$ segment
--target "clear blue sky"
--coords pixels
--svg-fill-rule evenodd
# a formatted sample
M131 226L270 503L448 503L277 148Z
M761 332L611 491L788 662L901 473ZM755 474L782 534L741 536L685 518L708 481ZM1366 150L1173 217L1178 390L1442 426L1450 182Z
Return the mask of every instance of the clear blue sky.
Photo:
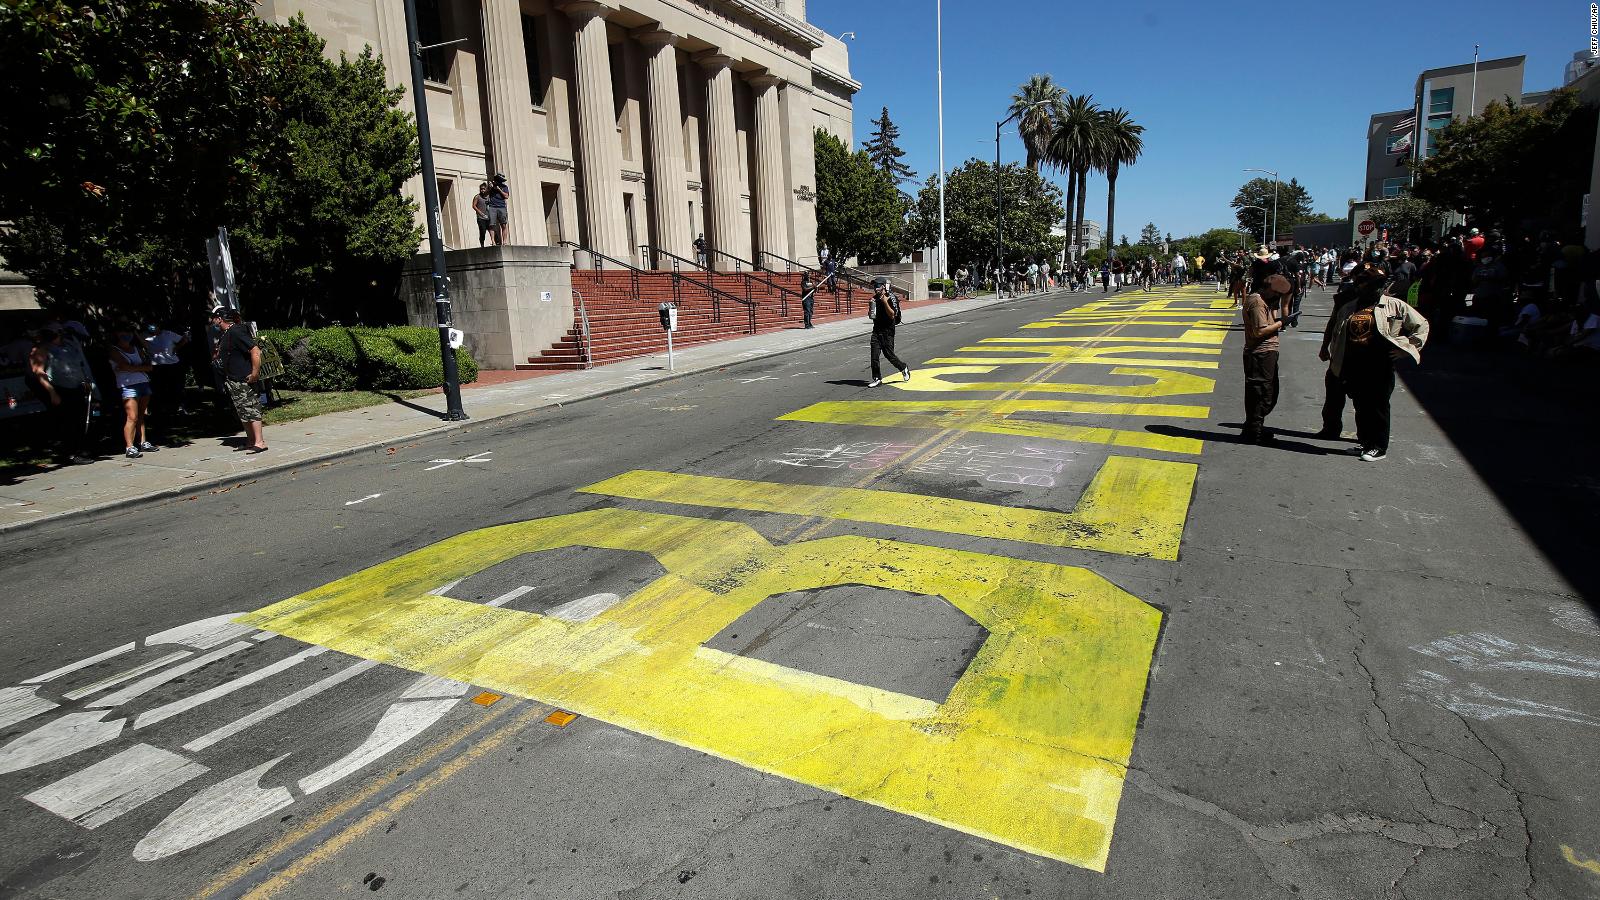
M1556 87L1573 52L1588 48L1589 4L1572 0L1463 0L1423 5L1389 2L1259 4L1236 2L1173 3L1142 0L1087 5L1053 0L947 0L944 4L945 157L948 170L972 156L993 160L993 131L1017 86L1034 73L1049 73L1072 93L1091 93L1100 104L1126 107L1146 128L1144 158L1119 176L1116 232L1135 238L1146 221L1177 236L1235 224L1228 204L1251 166L1275 169L1307 186L1318 210L1342 218L1347 200L1362 193L1366 125L1370 114L1409 106L1415 77L1424 69L1470 62L1475 41L1484 59L1526 54L1524 91ZM864 140L883 105L900 128L908 162L922 179L937 169L934 0L809 0L808 20L826 31L859 35L850 45L851 75L865 86L855 99L855 139ZM1105 180L1091 176L1087 218L1105 222ZM1002 159L1020 162L1022 148L1014 134L1003 137Z

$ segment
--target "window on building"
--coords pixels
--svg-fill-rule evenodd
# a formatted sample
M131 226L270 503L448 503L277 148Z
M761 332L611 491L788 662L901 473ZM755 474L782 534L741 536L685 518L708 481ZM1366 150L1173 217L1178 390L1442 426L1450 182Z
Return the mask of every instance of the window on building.
M1423 150L1424 157L1432 156L1437 150L1437 134L1451 121L1449 117L1441 117L1436 119L1429 119L1425 131L1426 137Z
M1437 115L1448 115L1453 113L1453 106L1454 88L1440 88L1431 91L1428 112L1430 116Z
M1381 197L1385 199L1395 198L1403 194L1407 186L1408 176L1397 176L1384 179L1382 183Z
M529 82L529 90L532 103L535 107L542 107L544 103L544 81L540 50L542 46L540 39L543 32L542 23L538 17L522 15L521 20L524 51Z
M440 44L445 41L439 0L416 0L416 7L419 43L423 46ZM438 47L422 52L422 62L425 80L448 84L454 57L455 45L445 47Z

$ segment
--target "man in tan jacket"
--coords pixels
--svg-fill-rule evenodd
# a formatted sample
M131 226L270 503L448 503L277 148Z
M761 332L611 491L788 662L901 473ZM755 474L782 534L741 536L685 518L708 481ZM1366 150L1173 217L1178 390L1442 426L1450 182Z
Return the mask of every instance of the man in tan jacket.
M1385 459L1390 436L1390 402L1395 384L1394 362L1407 357L1420 364L1420 349L1425 345L1429 331L1428 321L1402 300L1382 293L1389 274L1378 264L1354 272L1356 298L1334 310L1327 327L1319 357L1330 362L1330 373L1337 378L1354 405L1360 456L1364 462Z

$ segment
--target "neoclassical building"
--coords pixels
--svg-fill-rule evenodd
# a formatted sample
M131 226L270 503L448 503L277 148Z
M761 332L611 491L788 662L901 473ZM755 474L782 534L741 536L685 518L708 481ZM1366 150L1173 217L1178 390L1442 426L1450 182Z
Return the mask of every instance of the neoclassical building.
M812 129L822 127L851 142L852 96L861 86L849 77L846 46L805 21L804 0L573 0L417 0L422 44L465 41L425 53L427 103L441 197L443 238L450 249L478 246L471 197L490 173L505 173L514 193L509 216L511 244L553 245L568 240L621 260L644 266L644 245L691 258L693 238L702 232L713 247L748 261L759 251L809 263L817 257ZM407 87L406 104L413 109L402 0L263 0L262 15L282 22L299 13L327 42L330 55L371 46L382 54L391 82ZM420 197L420 177L410 187Z

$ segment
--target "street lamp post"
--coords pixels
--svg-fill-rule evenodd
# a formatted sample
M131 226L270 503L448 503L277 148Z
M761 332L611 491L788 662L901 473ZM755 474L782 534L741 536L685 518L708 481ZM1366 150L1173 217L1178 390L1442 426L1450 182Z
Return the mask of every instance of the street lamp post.
M1251 205L1246 205L1239 207L1242 209L1254 209L1263 212L1262 241L1263 246L1267 246L1267 217L1266 219L1267 210L1263 207Z
M425 210L430 248L431 278L439 336L447 409L445 418L451 422L468 419L462 404L457 361L451 339L452 313L441 232L441 216L426 100L422 52L444 44L426 46L420 45L415 0L404 0L404 10L411 61L412 89L420 148ZM460 43L466 39L446 43Z
M1013 111L1007 118L996 123L995 142L995 168L997 217L996 221L997 235L995 266L997 271L1003 269L1003 197L1001 171L1001 157L1000 140L1003 127L1037 104L1030 104ZM996 293L999 297L998 276Z
M939 239L938 243L939 265L939 278L944 279L949 277L947 252L945 205L945 172L942 73L942 0L936 0L936 74L938 107L939 201Z
M1247 168L1243 171L1250 172L1260 172L1274 176L1274 190L1272 214L1272 237L1271 246L1275 246L1278 232L1277 223L1278 191L1279 181L1279 173L1277 172L1260 168Z

